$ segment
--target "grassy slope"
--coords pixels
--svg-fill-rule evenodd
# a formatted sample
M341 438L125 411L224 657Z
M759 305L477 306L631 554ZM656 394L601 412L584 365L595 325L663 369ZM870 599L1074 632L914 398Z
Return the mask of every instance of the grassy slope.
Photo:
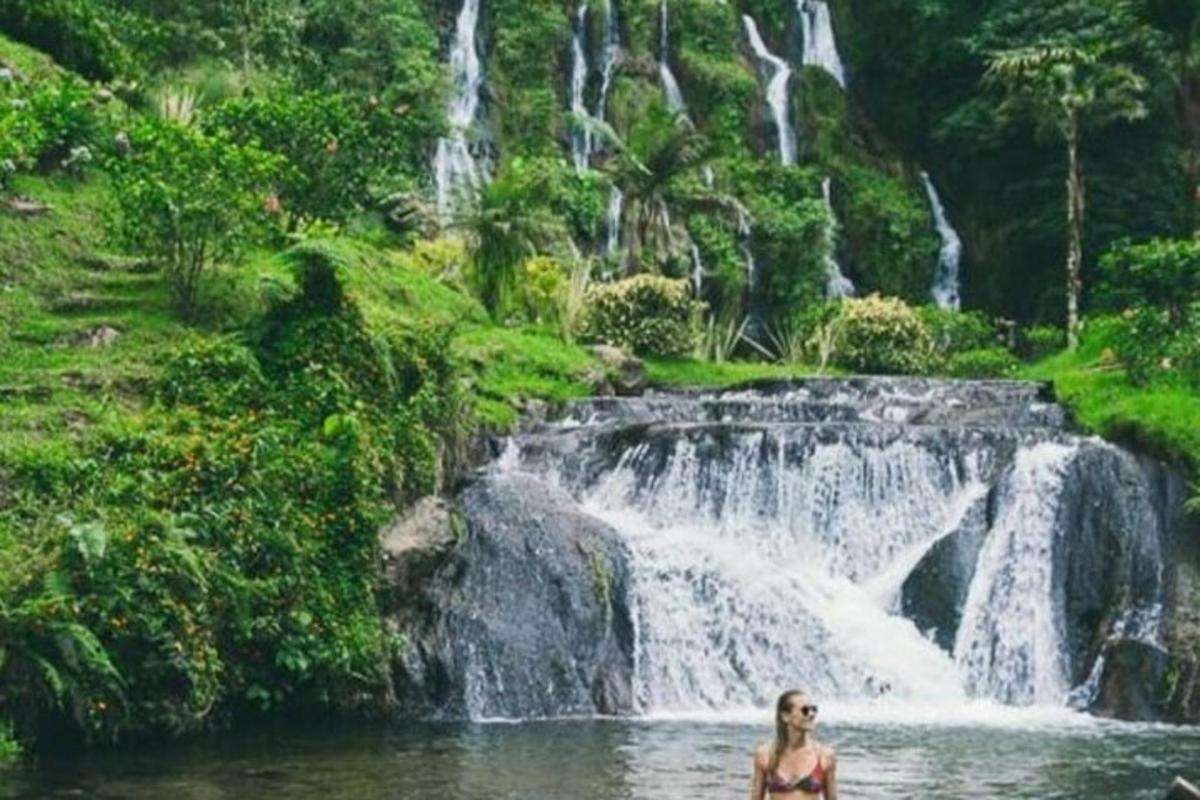
M1087 430L1108 439L1140 448L1185 468L1194 476L1200 468L1200 394L1182 387L1168 386L1135 387L1129 383L1123 370L1115 367L1102 341L1085 338L1078 351L1058 353L1024 369L1022 377L1053 382L1057 398L1072 410L1080 424Z

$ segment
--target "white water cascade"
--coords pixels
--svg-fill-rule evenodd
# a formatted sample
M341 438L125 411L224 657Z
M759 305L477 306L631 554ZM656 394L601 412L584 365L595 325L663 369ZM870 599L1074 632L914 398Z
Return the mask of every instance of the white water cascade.
M663 87L668 109L674 112L687 116L687 107L678 83L669 65L669 32L667 0L661 0L660 7L660 35L658 59L658 68Z
M961 304L960 295L961 278L960 269L962 250L962 242L957 232L950 223L944 206L928 173L923 170L920 174L930 204L941 243L937 268L931 294L937 306L944 309L959 310Z
M577 171L581 172L587 168L593 144L592 133L588 125L589 113L585 104L584 96L589 70L586 52L586 19L589 7L589 0L582 0L577 9L573 28L569 90L570 108L574 118L574 126L571 137L572 160Z
M450 53L449 65L453 89L447 108L449 135L438 140L434 167L439 217L444 223L450 221L463 202L469 200L486 177L487 165L477 161L470 147L479 140L479 131L485 124L481 116L480 93L483 81L482 65L477 46L477 33L481 0L464 0L457 21Z
M802 22L803 44L802 64L821 67L831 74L844 89L846 85L845 69L838 51L833 29L830 11L825 0L797 0L797 8Z
M593 115L598 120L605 121L607 113L607 100L616 68L621 56L618 11L615 0L606 0L603 30L601 74L602 78L600 92Z
M837 219L832 203L832 196L831 179L827 177L822 182L822 193L829 220L827 234L825 259L826 273L826 293L828 298L843 298L855 296L856 289L852 281L844 275L836 256L837 232Z
M613 186L610 193L606 217L606 234L605 255L612 256L619 252L621 242L620 237L623 214L624 194L618 187Z
M777 130L781 163L785 165L795 165L797 158L797 149L795 133L790 119L788 90L791 74L791 69L787 62L772 53L767 49L754 19L748 15L743 15L743 21L751 48L758 60L763 79L767 84L765 96Z
M1073 648L1096 634L1079 620L1113 600L1097 600L1089 581L1104 582L1120 613L1110 632L1161 646L1161 514L1155 507L1155 479L1132 457L1109 445L1065 432L1062 410L1038 399L1038 385L1003 382L972 384L897 378L816 380L792 387L713 394L589 400L575 404L566 418L514 438L496 468L538 475L569 493L582 512L612 526L629 550L634 693L637 711L655 714L764 707L781 687L799 685L842 706L868 709L919 709L924 718L951 719L1003 705L1059 709L1084 691L1098 657ZM1103 566L1114 556L1096 552L1099 535L1121 551L1124 574ZM1101 565L1081 578L1077 571L1088 558Z

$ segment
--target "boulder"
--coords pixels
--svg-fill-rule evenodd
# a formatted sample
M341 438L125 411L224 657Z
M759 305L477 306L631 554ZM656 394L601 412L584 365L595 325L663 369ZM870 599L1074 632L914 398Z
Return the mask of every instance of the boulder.
M1164 650L1142 641L1130 639L1116 639L1107 644L1103 652L1104 661L1096 697L1091 708L1094 713L1126 720L1156 721L1162 718L1162 703L1156 692L1163 682L1168 664L1168 655Z
M425 504L384 533L387 585L383 596L390 626L407 641L393 664L393 681L400 714L420 718L521 718L622 713L632 711L633 627L628 596L628 554L618 535L603 523L581 512L569 495L525 474L483 475L463 491L458 500L462 522L447 508Z
M605 368L613 391L619 396L638 396L645 392L648 383L643 362L622 349L608 345L596 345L591 348L593 354Z

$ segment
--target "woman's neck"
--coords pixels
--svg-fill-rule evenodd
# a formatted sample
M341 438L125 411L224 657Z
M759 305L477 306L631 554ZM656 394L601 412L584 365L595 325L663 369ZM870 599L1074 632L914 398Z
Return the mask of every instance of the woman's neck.
M787 749L802 749L812 743L808 731L800 730L790 730L788 733Z

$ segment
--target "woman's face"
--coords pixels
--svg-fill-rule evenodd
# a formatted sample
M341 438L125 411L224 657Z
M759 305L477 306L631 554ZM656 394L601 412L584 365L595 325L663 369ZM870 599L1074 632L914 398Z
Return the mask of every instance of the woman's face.
M790 696L781 709L781 720L794 729L805 731L810 731L814 729L817 712L817 707L807 694L801 693Z

